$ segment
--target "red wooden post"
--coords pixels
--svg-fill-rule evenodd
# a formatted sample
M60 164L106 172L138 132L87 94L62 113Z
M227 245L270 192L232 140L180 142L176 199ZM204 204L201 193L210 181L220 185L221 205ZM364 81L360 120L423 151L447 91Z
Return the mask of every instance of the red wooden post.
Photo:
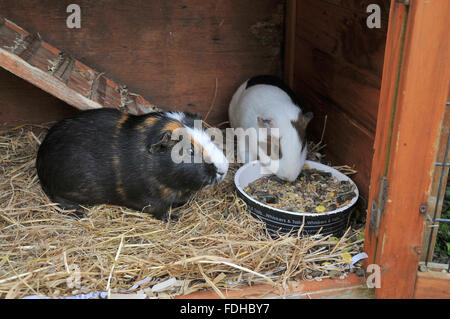
M369 255L368 263L375 263L381 266L381 288L375 290L375 296L379 298L413 298L414 290L423 234L424 217L420 212L421 205L427 203L436 152L436 143L444 112L449 84L450 74L448 38L450 2L446 0L412 0L408 6L398 1L392 1L391 5L381 93L379 106L374 158L372 169L365 247ZM380 194L383 176L387 181L385 201Z

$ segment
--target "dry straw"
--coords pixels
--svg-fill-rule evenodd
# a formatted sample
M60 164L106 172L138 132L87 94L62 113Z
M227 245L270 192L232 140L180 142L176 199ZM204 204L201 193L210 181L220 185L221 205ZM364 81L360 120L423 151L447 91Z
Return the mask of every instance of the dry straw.
M272 238L266 234L263 224L249 215L245 203L236 196L232 182L236 167L232 167L225 182L218 186L205 188L188 203L170 213L179 216L179 221L162 222L142 213L121 207L103 205L88 208L87 217L79 220L70 217L48 200L40 188L35 169L35 158L39 143L45 135L47 128L38 126L22 126L0 135L0 298L20 298L32 295L41 295L55 297L102 291L109 295L123 292L132 293L140 290L148 297L166 298L212 288L220 297L224 297L223 290L262 283L287 288L290 280L309 279L316 277L327 277L330 266L341 269L346 266L345 253L354 254L361 251L361 239L356 239L357 233L350 231L339 241L335 238L318 236L303 238L297 234ZM141 281L140 288L134 285Z

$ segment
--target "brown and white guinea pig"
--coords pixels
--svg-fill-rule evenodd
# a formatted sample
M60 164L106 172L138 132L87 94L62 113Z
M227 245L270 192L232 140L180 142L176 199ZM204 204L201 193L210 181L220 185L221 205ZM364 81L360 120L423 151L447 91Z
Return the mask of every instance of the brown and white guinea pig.
M232 127L247 130L252 127L258 132L259 128L265 128L270 131L268 136L257 133L257 147L250 147L245 140L245 136L238 137L238 154L242 161L249 161L260 160L264 157L272 164L267 166L267 173L275 174L283 180L292 181L296 179L300 173L306 159L307 152L306 129L309 122L314 115L310 112L304 114L295 95L291 89L277 77L269 75L259 75L251 78L242 84L232 97L229 108L229 119ZM274 128L278 128L278 133L272 133ZM272 156L275 152L277 156Z
M157 218L162 219L167 218L167 211L171 205L180 205L186 202L192 194L207 185L220 183L224 178L228 169L228 163L222 151L211 140L202 127L194 126L194 120L202 121L200 116L182 112L159 112L138 116L124 114L114 109L98 109L81 112L74 116L63 120L52 127L39 148L36 162L37 172L43 189L50 199L65 209L80 209L80 205L109 204L123 206L153 214ZM191 149L187 150L188 154L202 153L203 160L178 163L172 159L172 149L182 138L174 139L174 132L181 128L187 132Z

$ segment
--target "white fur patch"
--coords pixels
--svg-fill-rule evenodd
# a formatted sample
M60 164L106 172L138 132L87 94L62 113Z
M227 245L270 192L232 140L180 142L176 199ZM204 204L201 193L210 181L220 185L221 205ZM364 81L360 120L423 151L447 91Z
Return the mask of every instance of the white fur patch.
M186 127L187 131L191 136L208 154L209 158L203 160L209 160L210 163L215 165L217 172L223 180L227 172L228 168L228 162L222 150L217 147L211 139L209 135L202 129L201 130L197 128Z
M302 143L295 128L293 127L292 122L297 120L300 110L299 106L293 104L291 99L287 93L275 86L263 84L259 84L245 89L246 83L243 83L233 96L229 109L229 117L232 128L242 128L246 130L250 128L258 129L259 125L257 118L270 119L274 128L279 128L282 157L279 161L278 169L270 171L280 178L286 180L291 181L295 180L301 171L305 161L306 155L306 147L302 150ZM249 154L250 157L256 157L256 154ZM241 154L244 151L240 150Z
M185 114L182 112L165 112L165 114L167 117L179 122L182 122L185 117Z
M185 114L182 112L165 112L166 116L171 119L179 122L184 126L179 133L180 135L184 135L187 133L205 152L208 156L208 158L201 158L201 160L212 164L216 167L217 173L215 179L220 182L225 178L227 171L229 166L228 161L223 152L211 139L210 137L203 129L201 120L194 120L194 127L187 126L182 122L185 118ZM175 154L178 154L178 149L176 149ZM203 156L203 152L199 155ZM183 132L184 129L186 133Z

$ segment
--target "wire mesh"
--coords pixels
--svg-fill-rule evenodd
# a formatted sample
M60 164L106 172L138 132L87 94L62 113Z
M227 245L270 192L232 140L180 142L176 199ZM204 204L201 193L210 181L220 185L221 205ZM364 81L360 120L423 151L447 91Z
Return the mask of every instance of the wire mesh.
M442 210L442 208L444 201L442 200L445 195L446 191L445 189L443 193L443 186L447 184L448 177L446 175L446 167L450 167L450 163L448 162L448 158L450 146L450 134L448 134L447 142L444 155L443 162L436 162L435 165L442 168L441 169L439 180L439 186L438 188L436 202L433 213L433 217L431 221L432 226L429 235L425 263L427 267L430 259L430 254L432 253L433 249L432 250L433 237L435 233L439 227L440 223L450 223L450 219L438 217L438 212ZM450 258L448 261L448 270L450 273ZM447 106L449 106L450 102L447 102Z

